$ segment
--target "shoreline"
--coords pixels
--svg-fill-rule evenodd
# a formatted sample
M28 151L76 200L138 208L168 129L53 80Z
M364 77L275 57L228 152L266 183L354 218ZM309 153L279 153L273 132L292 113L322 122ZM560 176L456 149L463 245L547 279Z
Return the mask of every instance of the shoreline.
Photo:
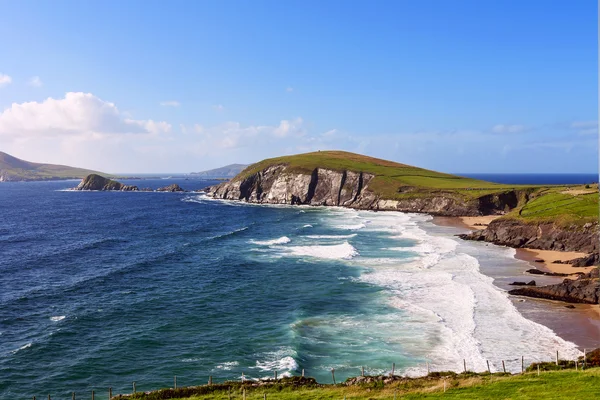
M582 304L574 304L574 310L566 307L572 304L565 302L517 296L511 296L515 306L523 316L535 322L550 328L559 336L564 339L572 342L582 349L586 347L586 343L599 342L598 338L600 334L600 305ZM515 249L514 262L526 261L533 268L557 272L566 273L587 272L595 267L575 268L568 264L554 264L550 263L548 268L544 267L545 263L535 262L535 259L544 257L538 255L537 250L529 249ZM485 223L477 220L466 220L460 217L444 217L434 216L432 221L435 225L468 231L475 229L483 229L478 225L473 228L473 223ZM545 261L551 261L548 256L553 255L559 257L555 259L571 259L572 253L568 252L549 251L548 255L542 252L546 257ZM515 280L522 280L523 276L535 280L534 276L524 275L521 277L515 276ZM551 277L560 282L565 277ZM523 267L521 274L524 274L527 268ZM496 246L492 242L485 245ZM576 276L565 278L573 280ZM479 217L467 217L470 219ZM500 286L495 285L500 288L506 290ZM562 272L566 268L566 272Z

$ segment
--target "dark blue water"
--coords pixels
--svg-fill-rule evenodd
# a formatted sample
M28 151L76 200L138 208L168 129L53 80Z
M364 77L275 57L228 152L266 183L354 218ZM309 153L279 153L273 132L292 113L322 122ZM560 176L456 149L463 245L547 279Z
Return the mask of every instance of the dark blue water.
M205 383L211 375L215 381L268 376L299 373L302 369L322 382L330 382L330 368L335 368L338 380L357 375L363 365L369 373L386 373L394 362L400 373L423 373L426 362L439 369L461 368L463 359L482 371L488 358L493 366L516 351L542 357L550 346L572 354L575 348L544 327L523 318L505 295L484 275L469 243L461 244L443 228L434 229L429 216L394 213L374 213L334 208L253 206L211 200L195 193L78 192L60 191L79 182L0 183L0 398L69 398L72 391L86 396L95 389L97 399L105 399L108 386L116 393L128 393L134 380L139 391L171 386L176 374L180 386ZM180 179L123 182L153 188L176 183L191 191L215 183ZM515 263L510 253L486 247L485 259L492 265ZM515 345L513 337L524 339Z
M585 184L598 183L599 177L597 173L573 174L532 174L528 173L518 174L502 174L458 173L457 175L503 184L557 185L578 184Z

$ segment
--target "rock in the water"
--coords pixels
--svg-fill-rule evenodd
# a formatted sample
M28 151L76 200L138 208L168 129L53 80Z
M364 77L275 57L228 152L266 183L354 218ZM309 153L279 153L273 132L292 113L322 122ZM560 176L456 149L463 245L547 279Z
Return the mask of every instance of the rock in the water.
M573 309L577 308L573 305L566 305L565 308Z
M157 192L184 192L185 190L181 188L178 184L171 184L171 185L164 187L156 189Z
M546 262L542 259L535 259L534 262L537 263L543 263Z
M81 182L74 190L84 190L107 191L138 191L137 186L133 186L125 185L121 183L101 176L96 174L91 174L84 178Z

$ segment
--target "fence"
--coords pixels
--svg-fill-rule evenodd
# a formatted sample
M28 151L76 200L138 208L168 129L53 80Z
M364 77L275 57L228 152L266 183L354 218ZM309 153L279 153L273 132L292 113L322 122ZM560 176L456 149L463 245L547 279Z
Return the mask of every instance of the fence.
M86 395L79 395L74 392L71 393L71 400L84 399L99 400L106 399L110 400L113 399L126 398L130 394L123 394L113 395L113 390L110 386L105 393L109 397L98 396L94 389ZM555 363L557 367L563 365L569 367L571 362L576 370L584 370L587 366L587 349L584 349L584 354L581 361L563 360L559 360L559 352L557 351L554 359L551 363ZM521 355L520 359L512 359L511 362L520 361L521 374L525 373L525 357ZM278 371L273 371L273 378L264 379L260 379L261 382L278 382ZM462 369L462 373L466 374L473 371L469 371L466 359L463 359ZM502 371L498 371L497 373L507 374L506 365L506 360L501 360L502 367ZM395 377L395 363L392 363L391 372L384 376ZM133 380L131 394L137 394L137 383ZM336 386L335 369L331 369L331 375L332 383ZM248 382L253 382L256 380L248 380L242 371L241 378L241 383ZM173 389L178 390L177 376L173 376ZM492 374L489 360L486 360L487 369L484 373ZM426 362L427 376L432 373L429 362ZM209 386L213 385L213 377L209 376L207 384ZM361 377L365 377L365 368L363 365L360 370L361 372ZM537 363L537 375L541 375L540 363ZM246 400L246 391L242 388L242 399ZM305 369L301 369L301 377L305 379ZM53 400L52 396L48 394L46 399ZM446 382L444 379L444 393L446 390ZM229 390L229 399L231 399L231 387ZM264 399L267 400L267 394L264 394ZM38 400L34 395L32 400ZM44 400L44 397L40 397L39 400ZM187 388L193 388L198 386L192 386ZM232 382L231 380L226 382Z

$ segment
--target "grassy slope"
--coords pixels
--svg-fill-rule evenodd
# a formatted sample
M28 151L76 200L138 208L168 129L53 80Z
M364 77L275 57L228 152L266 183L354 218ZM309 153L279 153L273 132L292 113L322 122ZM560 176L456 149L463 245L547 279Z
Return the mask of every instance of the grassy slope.
M2 152L0 152L0 169L13 180L43 180L58 179L83 178L88 175L94 173L102 175L107 175L102 173L95 171L61 165L34 163L19 159Z
M369 184L370 190L387 199L397 199L436 195L459 197L466 200L480 197L487 194L500 193L515 189L527 191L533 200L515 210L508 217L520 219L526 222L534 223L547 220L578 224L598 220L598 195L597 186L594 194L577 195L562 193L573 186L504 185L437 172L393 162L341 151L322 151L267 159L252 165L247 168L234 179L241 179L273 165L286 164L291 171L309 174L317 167L340 171L347 170L368 172L376 176ZM410 191L399 192L400 187L411 187ZM584 187L575 187L575 189L584 189Z
M567 370L542 372L539 377L535 372L521 375L485 374L470 376L469 374L446 378L447 389L444 393L444 381L440 379L417 379L406 382L397 382L383 386L380 382L362 386L324 385L317 387L301 387L297 388L277 386L248 389L245 396L249 400L263 399L266 392L268 399L289 400L312 399L329 399L333 400L350 399L393 399L395 392L398 399L516 399L585 399L600 398L600 368L593 368L582 371ZM177 399L207 399L222 400L229 399L229 391L220 385L204 394L187 397L181 397ZM140 399L172 398L160 396L160 392L153 392L151 396L139 393L131 398ZM239 385L231 391L231 399L243 399Z
M572 187L567 190L563 187L558 187L542 188L535 192L532 197L527 203L511 212L508 217L518 218L527 222L553 222L565 225L574 223L580 225L589 222L597 222L599 217L599 204L598 185L596 184L587 189L583 186L578 186Z

